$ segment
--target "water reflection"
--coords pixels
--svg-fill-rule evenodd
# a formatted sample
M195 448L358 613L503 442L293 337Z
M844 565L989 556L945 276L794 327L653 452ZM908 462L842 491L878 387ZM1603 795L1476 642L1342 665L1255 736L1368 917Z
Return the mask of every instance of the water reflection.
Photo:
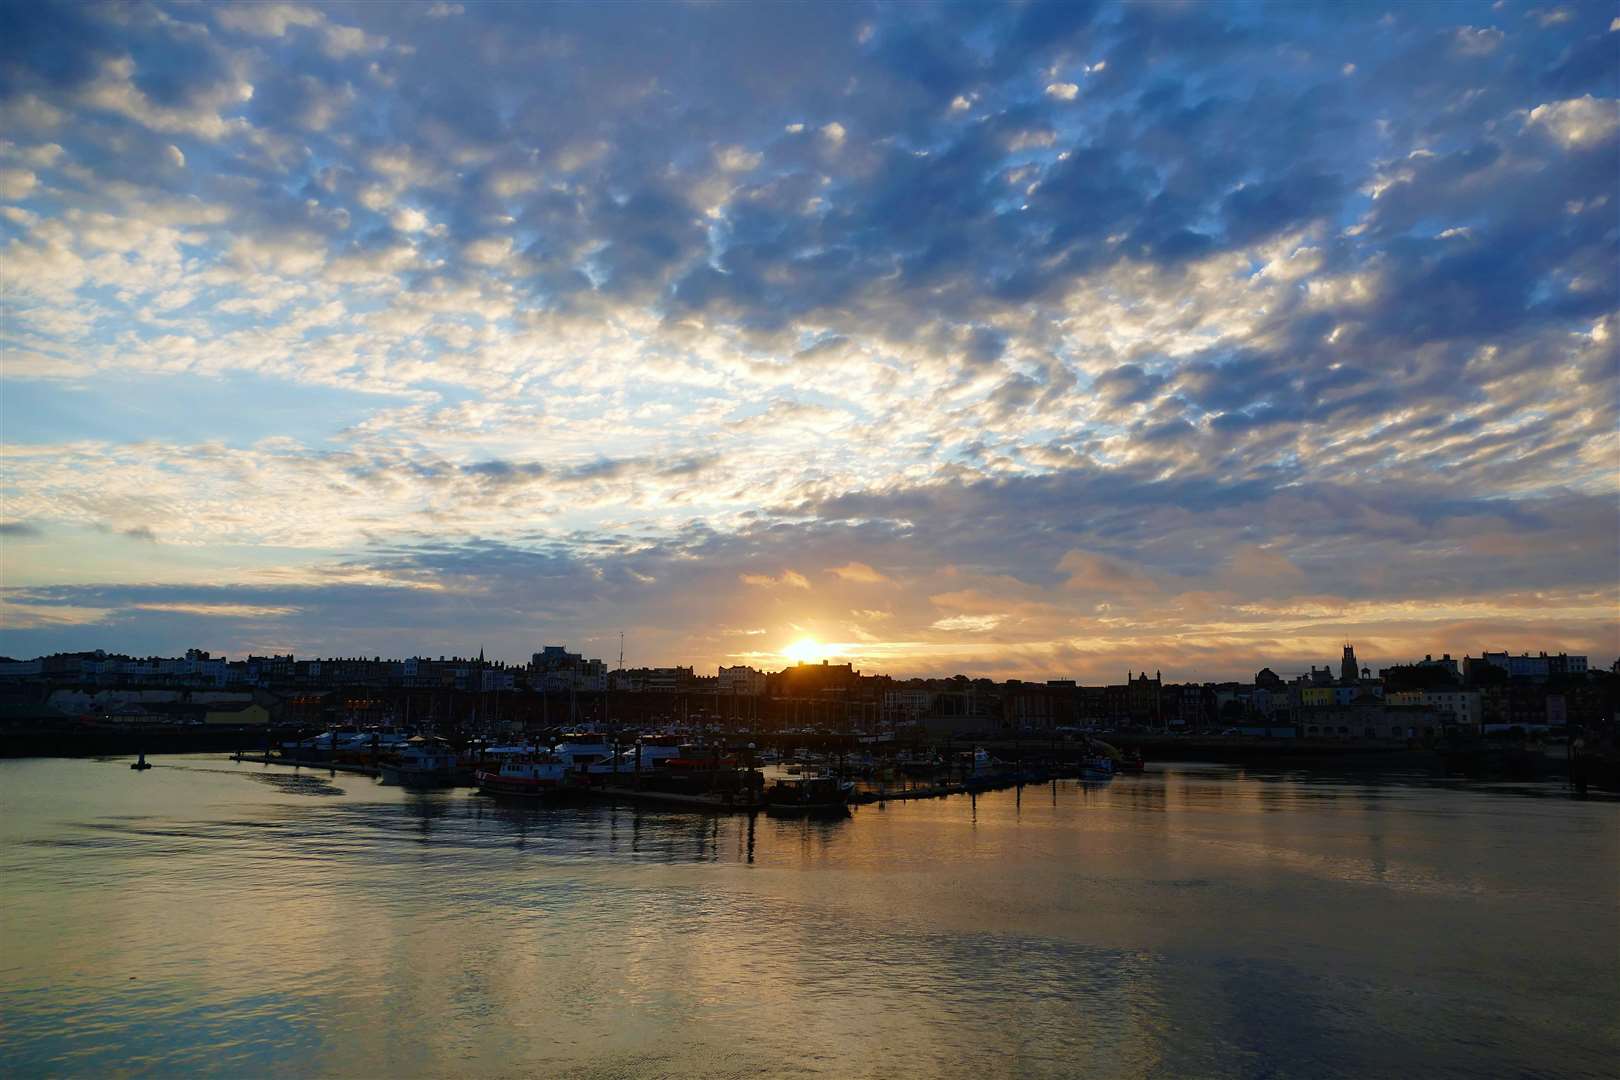
M219 1070L230 1074L953 1075L1397 1075L1604 1074L1620 1044L1611 960L1620 944L1612 885L1620 862L1620 806L1512 798L1452 787L1170 765L1100 786L1059 780L1035 789L862 807L847 821L708 815L611 804L537 805L491 801L464 790L414 792L357 778L179 757L146 775L119 770L122 762L1 762L0 1051L14 1073Z

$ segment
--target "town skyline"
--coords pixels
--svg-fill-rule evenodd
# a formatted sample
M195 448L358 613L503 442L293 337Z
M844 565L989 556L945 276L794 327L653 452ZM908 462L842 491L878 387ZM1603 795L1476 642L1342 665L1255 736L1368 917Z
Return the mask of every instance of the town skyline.
M712 666L723 677L729 673L781 674L795 667L834 666L850 667L852 674L906 681L963 679L1001 681L1118 682L1106 676L1088 680L1072 674L1040 673L1033 675L965 669L931 671L864 669L857 658L845 656L781 657L775 662L737 660L733 663L637 663L590 655L591 649L569 652L569 644L548 643L524 656L489 655L483 647L475 652L422 651L393 654L354 652L299 656L296 652L234 655L194 647L169 655L131 653L108 649L64 650L48 655L53 658L96 656L134 661L141 664L193 662L194 674L205 674L202 664L241 666L257 661L348 662L399 665L417 661L520 670L542 670L558 661L570 670L585 665L607 681L589 689L612 689L614 674L648 671L702 673ZM1375 682L1385 668L1421 667L1442 668L1461 678L1470 663L1499 666L1508 671L1511 661L1541 662L1541 675L1612 671L1620 658L1607 663L1600 657L1593 663L1583 654L1547 650L1479 649L1478 654L1442 652L1404 658L1382 658L1356 652L1354 643L1346 642L1339 657L1313 657L1301 663L1253 658L1247 670L1209 674L1171 671L1169 675L1149 659L1126 670L1126 683L1152 674L1154 682L1201 684L1254 682L1262 671L1283 682L1314 677L1331 670L1340 682L1352 681L1343 665L1353 663L1355 672L1370 672ZM0 656L0 680L35 678L43 669L28 666L48 659L45 655L29 658ZM135 675L140 671L121 672L109 669L107 675ZM157 668L148 674L165 674Z

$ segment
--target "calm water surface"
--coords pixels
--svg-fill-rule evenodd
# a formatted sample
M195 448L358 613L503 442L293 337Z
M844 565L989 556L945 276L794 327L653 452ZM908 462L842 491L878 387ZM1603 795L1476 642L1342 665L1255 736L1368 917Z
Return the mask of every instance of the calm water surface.
M1569 801L1556 786L1488 790L1173 766L1099 787L1068 782L978 797L863 807L846 823L805 823L593 806L545 809L504 806L463 790L416 795L360 778L184 756L132 773L126 759L0 761L0 1071L13 1075L58 1074L733 1076L1614 1077L1620 1056L1620 803Z

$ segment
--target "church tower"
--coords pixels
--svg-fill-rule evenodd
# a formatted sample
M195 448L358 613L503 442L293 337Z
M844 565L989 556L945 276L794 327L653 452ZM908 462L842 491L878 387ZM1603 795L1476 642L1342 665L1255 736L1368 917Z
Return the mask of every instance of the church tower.
M1341 683L1347 685L1357 684L1359 673L1359 667L1352 645L1345 644L1343 650L1343 657L1341 663Z

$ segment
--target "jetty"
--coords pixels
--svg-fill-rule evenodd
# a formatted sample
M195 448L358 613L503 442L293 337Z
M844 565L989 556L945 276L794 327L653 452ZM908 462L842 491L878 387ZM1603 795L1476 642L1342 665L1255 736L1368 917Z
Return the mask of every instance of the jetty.
M339 771L375 777L380 776L379 767L330 761L301 759L290 758L259 753L252 754L239 752L231 755L230 760L239 762L278 765L319 770Z

